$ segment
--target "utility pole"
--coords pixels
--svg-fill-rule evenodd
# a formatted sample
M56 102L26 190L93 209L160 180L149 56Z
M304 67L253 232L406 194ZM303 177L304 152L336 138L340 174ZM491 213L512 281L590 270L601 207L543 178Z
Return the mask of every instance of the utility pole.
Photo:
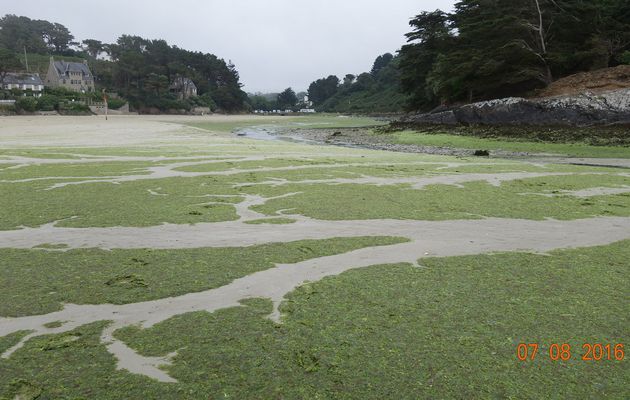
M108 105L107 101L108 99L107 94L105 89L103 89L102 92L104 105L105 107L105 116L106 122L108 119Z

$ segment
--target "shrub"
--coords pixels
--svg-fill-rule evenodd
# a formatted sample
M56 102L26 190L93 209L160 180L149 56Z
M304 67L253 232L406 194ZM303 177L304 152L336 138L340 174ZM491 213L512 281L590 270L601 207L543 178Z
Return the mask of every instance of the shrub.
M59 98L70 99L76 98L76 97L80 95L76 92L63 87L46 87L44 90L44 94L47 94L55 96Z
M20 97L20 98L16 100L15 106L18 111L20 111L33 112L37 110L37 99L33 97Z
M161 97L150 97L146 99L145 106L151 108L156 108L162 111L173 110L190 110L191 106L187 101L182 100L178 100L171 96L167 96Z
M82 114L91 112L88 106L83 103L79 102L67 102L63 103L59 103L58 109L61 113L68 114Z
M16 111L15 105L11 104L0 104L0 115L11 115L15 113Z
M196 106L208 107L213 111L218 107L212 98L209 93L206 93L198 97L194 97L190 100L193 100L193 104Z
M37 109L43 111L51 111L56 110L60 101L60 98L56 96L48 94L45 94L37 99Z
M127 103L127 101L122 99L116 98L111 98L110 100L109 98L107 102L109 110L110 109L115 110L119 109Z
M14 99L14 97L11 92L12 91L8 90L4 89L5 90L0 90L0 100L3 100Z

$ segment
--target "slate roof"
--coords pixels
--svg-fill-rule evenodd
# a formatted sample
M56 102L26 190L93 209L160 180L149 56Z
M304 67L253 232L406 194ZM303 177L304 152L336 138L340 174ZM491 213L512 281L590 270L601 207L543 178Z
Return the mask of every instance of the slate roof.
M41 79L38 74L18 73L7 73L3 81L4 84L31 85L45 85Z
M54 61L54 66L59 76L63 76L66 75L66 72L79 72L86 76L91 76L90 71L87 65L83 63L73 62L58 61Z

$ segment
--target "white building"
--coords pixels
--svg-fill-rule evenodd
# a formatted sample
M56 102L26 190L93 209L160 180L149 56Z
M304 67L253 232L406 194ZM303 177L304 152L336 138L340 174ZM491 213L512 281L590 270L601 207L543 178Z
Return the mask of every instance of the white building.
M39 97L44 89L44 84L38 74L22 73L7 73L2 82L2 88L7 90L16 89L24 91L31 91L35 97Z

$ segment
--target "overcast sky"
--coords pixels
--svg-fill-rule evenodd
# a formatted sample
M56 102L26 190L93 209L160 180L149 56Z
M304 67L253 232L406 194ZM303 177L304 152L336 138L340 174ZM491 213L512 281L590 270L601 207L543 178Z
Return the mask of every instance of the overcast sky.
M247 92L265 92L280 91L289 86L298 91L305 90L313 80L332 74L342 77L348 73L356 74L368 71L377 56L386 52L394 52L405 42L404 33L409 32L408 19L424 10L450 10L454 2L449 0L233 0L114 0L81 2L61 0L0 0L0 13L23 15L33 19L42 19L63 24L80 40L90 38L112 43L122 34L138 35L150 39L161 39L185 49L212 53L235 64Z

